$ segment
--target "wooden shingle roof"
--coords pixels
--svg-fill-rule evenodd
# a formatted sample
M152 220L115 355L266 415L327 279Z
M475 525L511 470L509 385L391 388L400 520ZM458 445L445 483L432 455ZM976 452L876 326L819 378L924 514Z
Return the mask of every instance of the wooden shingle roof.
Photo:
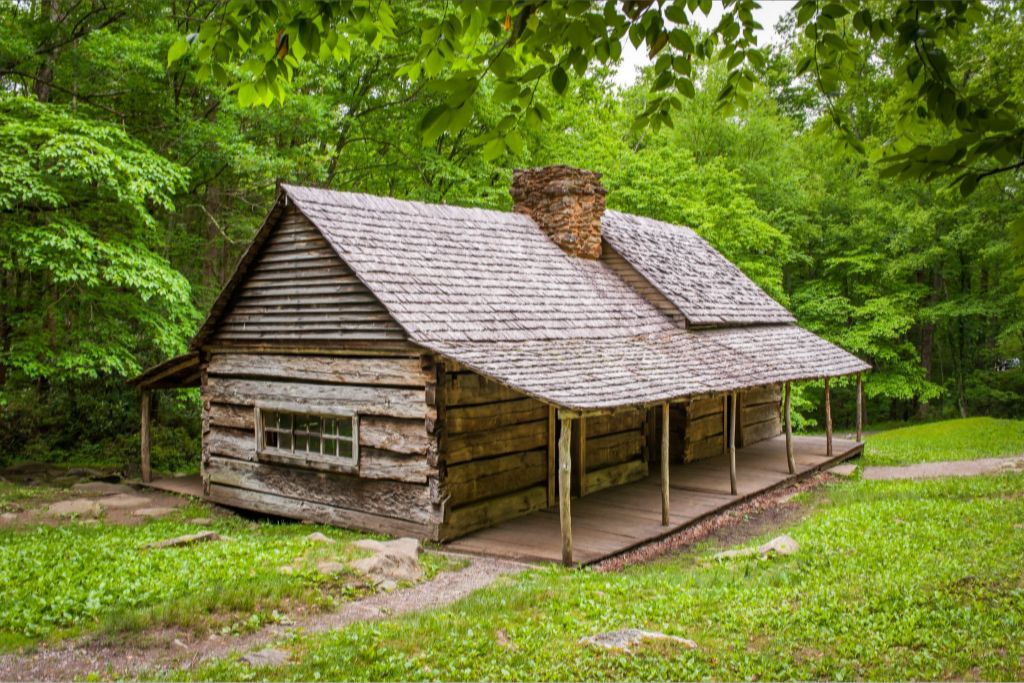
M798 326L786 310L689 229L610 211L601 223L609 244L681 311L688 324L656 307L603 261L568 256L546 236L530 218L522 214L403 201L367 195L284 185L282 198L307 217L413 341L532 396L566 408L584 410L651 403L778 382L849 374L869 369L866 363Z

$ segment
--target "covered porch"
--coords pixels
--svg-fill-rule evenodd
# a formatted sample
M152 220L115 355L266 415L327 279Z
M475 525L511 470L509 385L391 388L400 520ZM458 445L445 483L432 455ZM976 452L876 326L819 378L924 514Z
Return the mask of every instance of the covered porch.
M786 435L779 436L735 450L736 494L731 491L729 455L723 455L690 463L673 463L669 468L668 525L663 524L661 474L656 472L639 481L609 488L571 500L572 564L590 564L678 531L740 503L756 495L861 454L864 445L857 441L833 438L830 456L826 437L792 436L792 447L796 473L791 474L787 457ZM496 556L528 561L563 562L563 539L559 508L553 507L500 523L450 542L447 547L455 551Z

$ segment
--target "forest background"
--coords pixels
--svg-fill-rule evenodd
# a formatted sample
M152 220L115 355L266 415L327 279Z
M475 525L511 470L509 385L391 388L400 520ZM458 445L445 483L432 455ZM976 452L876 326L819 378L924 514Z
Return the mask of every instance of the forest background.
M392 2L395 40L352 39L348 59L303 62L280 100L257 107L204 74L209 65L175 47L210 14L210 3L2 1L0 11L0 295L0 466L18 460L133 463L137 449L137 396L125 381L150 365L182 352L272 203L278 181L508 211L511 169L560 163L601 171L611 208L691 226L797 316L799 323L870 362L875 370L865 379L869 423L975 415L1024 416L1024 275L1015 225L1023 219L1021 170L987 178L968 193L942 179L888 178L878 161L884 146L907 129L884 41L852 66L857 76L826 98L806 74L806 57L817 48L789 14L775 27L779 36L739 103L722 109L719 96L731 76L727 61L713 58L695 64L692 92L660 127L634 125L650 104L652 69L632 87L617 87L612 66L592 66L581 74L539 81L530 99L538 121L506 131L498 145L486 136L507 120L504 84L484 76L459 130L425 130L446 94L426 79L395 75L421 58L420 26L439 11L433 2ZM958 76L971 90L1024 92L1024 42L1020 1L990 2L988 19L943 47L965 71ZM199 410L195 391L161 396L154 433L154 465L163 469L185 469L198 463ZM821 386L808 382L795 393L800 428L815 429L822 421ZM833 403L838 426L852 423L852 387L839 384ZM949 127L929 119L915 134L942 141Z

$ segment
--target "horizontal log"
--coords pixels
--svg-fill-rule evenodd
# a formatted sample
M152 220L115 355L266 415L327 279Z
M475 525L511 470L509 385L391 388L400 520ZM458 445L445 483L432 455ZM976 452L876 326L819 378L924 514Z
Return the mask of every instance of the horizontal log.
M546 447L548 421L544 420L507 426L488 431L454 435L450 435L447 440L447 448L444 455L446 463L453 464L479 458L493 457L504 454L537 449Z
M277 378L299 381L308 381L344 384L400 386L423 388L431 377L423 371L417 358L401 357L345 357L257 354L212 354L207 370L210 376L231 376Z
M639 410L621 410L610 414L587 417L587 431L588 437L592 437L639 429L643 420L643 413Z
M241 489L282 496L426 524L436 522L438 513L431 504L429 490L425 483L421 484L364 478L352 475L329 473L260 462L246 462L216 457L211 457L204 471L211 483Z
M687 441L698 441L713 436L722 434L724 429L722 412L710 415L691 420L686 424L685 433Z
M465 406L449 406L445 415L445 421L449 434L455 434L489 430L514 424L546 419L548 410L546 405L532 398L522 398L494 403Z
M426 419L425 389L324 384L309 384L297 382L239 379L210 376L203 394L204 399L214 402L251 406L258 402L278 403L287 402L301 409L307 407L312 411L317 407L329 406L346 408L358 413L389 416L414 419Z
M321 245L314 243L293 243L289 245L274 244L266 246L258 260L262 263L286 263L301 264L304 260L315 259L319 260L329 259L335 262L339 258L332 248L325 243Z
M774 403L778 404L781 400L781 396L782 388L780 384L766 386L753 388L742 391L740 400L742 405L750 405L762 403Z
M287 269L275 269L252 271L246 280L253 281L282 280L294 282L300 280L309 279L332 278L346 277L346 269L341 263L326 267L304 268L300 273Z
M253 430L243 430L211 425L210 431L205 437L207 448L211 454L245 460L256 459L256 447L255 434Z
M430 476L438 476L437 468L429 465L425 454L413 455L399 453L367 447L360 447L358 471L360 477L370 479L380 479L422 484L426 485Z
M635 460L614 465L587 473L587 493L590 494L599 490L643 479L648 475L648 464L641 460Z
M724 453L723 435L720 435L697 441L690 442L686 444L684 452L684 461L687 462L713 457L720 456Z
M410 454L421 455L427 453L428 448L434 439L426 430L425 420L411 420L382 416L364 416L359 419L359 435L360 445L401 454Z
M782 431L781 421L777 418L768 420L748 425L743 425L743 437L742 441L744 446L778 436Z
M439 540L439 525L435 523L416 523L407 520L326 505L303 500L212 484L207 499L218 504L296 519L332 525L340 527L396 536L408 536L428 540Z
M779 405L776 403L764 403L766 404L747 405L743 405L741 424L751 424L768 420L778 420L780 414Z
M643 433L638 430L630 431L595 437L590 437L590 418L588 418L587 446L586 463L588 470L597 470L615 464L641 458L644 439Z
M212 403L209 409L208 416L210 425L214 426L231 428L253 432L255 428L255 421L254 408L250 406L243 406L230 404Z
M715 414L721 415L722 411L722 399L718 397L707 398L694 400L689 403L688 413L691 419L694 419L705 416Z
M262 259L257 260L250 272L261 274L276 272L304 272L315 269L332 269L341 274L347 274L349 270L337 256L332 254L324 257L305 259L298 262L268 262Z
M502 495L536 485L546 485L547 477L547 454L545 449L521 453L516 453L486 460L468 462L448 467L446 480L447 490L451 498L450 505L454 507L483 499Z
M452 510L447 521L442 527L440 532L442 539L449 540L477 529L493 525L506 520L526 514L532 511L545 508L547 503L547 486L537 486L507 495L474 503Z
M469 405L497 402L525 398L523 394L475 373L445 373L445 395L448 406Z

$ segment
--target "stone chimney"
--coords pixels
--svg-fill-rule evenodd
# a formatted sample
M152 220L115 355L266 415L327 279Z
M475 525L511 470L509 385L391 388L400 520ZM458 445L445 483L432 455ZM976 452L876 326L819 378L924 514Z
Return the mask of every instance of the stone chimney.
M566 252L577 257L596 259L601 256L601 218L605 210L605 198L607 191L600 182L600 174L563 165L557 165L540 168L514 171L510 193L514 201L514 211L530 216L549 237Z

